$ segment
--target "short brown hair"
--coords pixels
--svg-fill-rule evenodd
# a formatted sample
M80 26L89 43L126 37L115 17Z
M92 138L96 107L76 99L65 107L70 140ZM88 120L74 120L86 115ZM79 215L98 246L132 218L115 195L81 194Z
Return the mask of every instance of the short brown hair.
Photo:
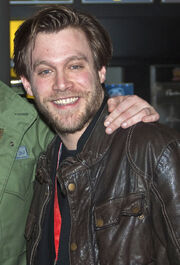
M106 66L111 58L112 54L112 44L108 34L101 24L93 17L90 15L70 8L70 7L57 5L53 5L41 10L34 16L26 20L20 27L17 31L15 35L14 44L14 66L16 73L20 76L25 76L28 80L30 76L31 63L31 59L29 55L31 54L37 34L41 32L47 33L51 33L58 32L63 29L69 27L79 28L85 33L93 55L95 67L99 70L104 66Z

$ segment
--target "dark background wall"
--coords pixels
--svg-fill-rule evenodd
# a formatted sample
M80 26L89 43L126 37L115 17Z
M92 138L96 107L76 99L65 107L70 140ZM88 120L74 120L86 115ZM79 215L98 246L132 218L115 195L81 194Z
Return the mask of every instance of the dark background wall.
M9 49L9 4L7 0L0 0L0 80L1 80L6 83L9 84L10 80L10 68Z
M146 4L94 4L83 4L78 0L74 0L75 2L73 6L82 10L86 10L97 17L102 22L109 32L112 38L114 46L114 55L111 64L113 66L122 66L124 69L124 82L134 82L135 92L136 93L150 102L150 65L157 64L180 64L180 4L162 4L160 0L156 0L152 3ZM36 5L10 5L10 15L11 19L24 19L28 17L40 7Z

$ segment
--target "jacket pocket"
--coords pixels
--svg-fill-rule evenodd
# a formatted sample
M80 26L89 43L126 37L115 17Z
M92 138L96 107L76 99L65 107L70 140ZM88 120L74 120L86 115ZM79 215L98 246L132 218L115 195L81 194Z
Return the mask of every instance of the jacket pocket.
M95 207L94 212L94 223L96 239L96 244L98 259L99 264L104 265L138 265L151 264L153 259L153 249L152 234L149 217L145 205L146 205L144 193L132 193L123 197L115 198L101 204Z
M143 214L144 204L144 194L139 193L137 194L133 193L125 197L116 198L108 201L104 203L99 206L95 207L95 226L96 230L100 229L117 224L123 216L132 216L137 217L142 215Z
M17 196L23 200L24 200L27 198L29 190L32 188L32 185L34 178L35 165L36 161L35 159L27 158L28 159L16 160L14 161L12 170L9 176L5 192L14 196Z

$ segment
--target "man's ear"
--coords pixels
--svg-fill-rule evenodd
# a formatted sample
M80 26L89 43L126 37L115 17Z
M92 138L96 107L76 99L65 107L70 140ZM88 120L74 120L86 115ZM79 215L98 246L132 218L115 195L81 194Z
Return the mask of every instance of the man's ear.
M30 83L27 79L26 77L22 76L21 75L21 80L25 90L26 90L27 94L31 96L33 96L33 94Z
M104 65L101 69L101 70L98 71L100 82L101 84L105 82L106 76L106 68Z

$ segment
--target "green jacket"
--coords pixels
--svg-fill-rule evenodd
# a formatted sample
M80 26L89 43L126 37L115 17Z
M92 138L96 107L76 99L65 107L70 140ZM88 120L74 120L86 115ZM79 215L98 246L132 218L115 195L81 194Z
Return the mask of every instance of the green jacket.
M39 117L33 105L29 103L24 99L18 95L10 88L0 81L0 264L5 265L26 265L25 245L24 232L26 219L31 201L33 191L32 186L34 178L35 168L36 162L41 151L44 150L53 137L53 134Z

